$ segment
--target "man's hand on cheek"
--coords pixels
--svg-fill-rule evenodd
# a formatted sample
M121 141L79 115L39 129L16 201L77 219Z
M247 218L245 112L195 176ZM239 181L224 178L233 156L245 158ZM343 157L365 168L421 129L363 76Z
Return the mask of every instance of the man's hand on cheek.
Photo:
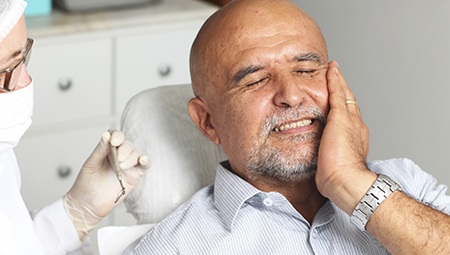
M355 97L348 87L342 75L336 62L332 61L329 64L327 75L327 84L328 88L330 109L327 119L327 123L322 136L319 150L318 167L316 177L316 183L318 188L321 193L350 215L358 202L376 178L376 175L367 170L365 162L368 154L368 149L369 133L367 128L362 119Z

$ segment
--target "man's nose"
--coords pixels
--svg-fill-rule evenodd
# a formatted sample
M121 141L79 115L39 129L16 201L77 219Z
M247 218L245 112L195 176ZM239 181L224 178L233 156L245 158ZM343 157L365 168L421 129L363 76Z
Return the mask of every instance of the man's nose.
M303 87L305 86L301 81L290 78L284 78L278 80L276 85L276 89L274 97L274 102L276 106L284 108L296 107L304 102L306 94L306 92Z

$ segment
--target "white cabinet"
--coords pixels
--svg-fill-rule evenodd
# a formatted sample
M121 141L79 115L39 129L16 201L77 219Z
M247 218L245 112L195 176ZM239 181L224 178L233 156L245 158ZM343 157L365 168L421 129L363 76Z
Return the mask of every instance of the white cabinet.
M116 42L117 50L116 66L117 74L117 112L121 111L129 98L138 92L149 88L164 85L182 84L190 83L189 66L189 57L190 47L197 32L203 21L201 20L196 20L175 25L166 25L164 30L153 31L148 33L137 34L119 37Z
M130 97L145 89L162 85L170 85L190 82L188 64L189 50L195 35L202 24L217 8L205 2L190 0L163 0L144 8L110 11L95 13L67 14L54 11L51 16L27 18L28 33L35 41L29 66L29 71L34 80L35 90L35 106L33 124L16 149L16 153L22 173L22 191L25 202L30 210L37 209L64 195L72 185L79 170L98 142L102 131L112 128L118 128L122 110ZM130 221L122 205L103 224L120 224Z
M96 145L100 138L101 133L107 125L103 127L96 127L77 130L72 130L25 137L16 151L20 167L22 171L22 193L29 209L36 209L61 197L73 184L82 164L87 158Z
M33 119L34 125L38 126L110 115L112 82L112 45L111 40L107 39L59 43L55 43L50 40L41 40L35 38L35 43L29 65L29 71L33 78L35 86L35 107Z

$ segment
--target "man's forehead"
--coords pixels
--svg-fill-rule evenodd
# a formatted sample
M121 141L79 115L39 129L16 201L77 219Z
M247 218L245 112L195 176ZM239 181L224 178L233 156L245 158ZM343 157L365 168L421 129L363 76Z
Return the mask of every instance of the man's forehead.
M251 45L247 48L224 50L222 56L218 56L217 63L220 63L225 68L235 69L243 66L260 65L266 65L271 63L278 64L283 63L304 62L308 62L320 64L327 63L327 51L325 45L319 42L317 43L312 42L305 43L294 40L290 40L273 46L267 46L261 45L257 47L252 47Z
M236 24L225 24L219 29L214 29L209 31L210 34L205 38L205 43L210 50L208 54L212 52L218 53L219 58L227 55L240 54L257 49L269 49L273 47L279 48L294 47L314 47L314 45L324 46L322 34L316 24L310 19L303 17L298 17L294 19L279 18L274 17L265 21L261 20L255 20L244 18L239 18L233 21ZM215 55L209 55L214 57Z
M294 45L317 45L315 50L326 58L326 49L322 50L320 47L325 48L322 35L314 21L305 13L291 2L282 0L234 0L214 14L203 26L194 44L191 53L191 70L195 84L206 84L201 79L209 79L209 83L219 77L221 72L230 78L231 72L243 67L237 65L237 60L247 61L244 53L253 58L260 53L251 51L259 46L266 49L278 46L283 43ZM268 59L273 54L280 54L279 50L268 50L262 54ZM296 54L313 51L309 49L302 52L298 51L291 53L289 58L293 58ZM297 43L288 42L290 36ZM254 65L251 63L244 63L244 65ZM202 73L202 77L197 76Z

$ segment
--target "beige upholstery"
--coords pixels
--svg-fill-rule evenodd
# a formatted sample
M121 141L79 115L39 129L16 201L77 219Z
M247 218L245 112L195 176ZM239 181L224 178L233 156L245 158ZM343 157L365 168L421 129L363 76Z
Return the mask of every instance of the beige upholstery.
M157 223L199 189L213 182L217 163L226 158L220 146L215 145L203 136L192 121L187 110L187 103L193 97L191 85L177 85L160 87L144 91L138 94L129 101L124 111L121 124L127 138L132 141L139 150L149 156L152 165L147 174L125 200L127 211L131 213L139 224Z

